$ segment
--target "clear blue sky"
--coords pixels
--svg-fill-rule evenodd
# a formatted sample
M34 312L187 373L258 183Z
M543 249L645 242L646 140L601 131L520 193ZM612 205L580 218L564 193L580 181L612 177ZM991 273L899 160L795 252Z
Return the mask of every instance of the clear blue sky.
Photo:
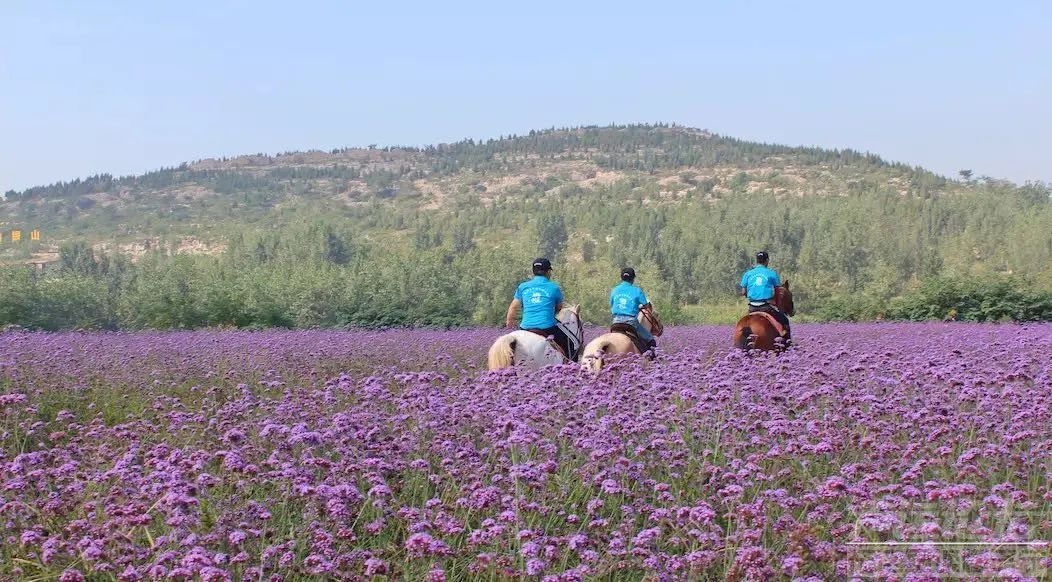
M854 148L952 175L961 169L1016 181L1052 179L1052 5L1051 1L951 2L793 2L781 1L671 2L279 2L133 2L4 0L0 6L0 192L107 171L121 176L206 157L341 146L423 144L496 136L554 126L665 121L709 129L724 135L783 144Z

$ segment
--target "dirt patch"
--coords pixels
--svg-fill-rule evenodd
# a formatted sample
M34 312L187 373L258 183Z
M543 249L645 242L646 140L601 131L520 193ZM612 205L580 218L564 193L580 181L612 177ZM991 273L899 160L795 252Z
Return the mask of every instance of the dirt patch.
M424 210L434 210L440 208L448 196L447 191L439 185L422 179L413 182L413 187L423 195L431 199L427 202L419 207Z
M584 187L590 187L598 185L605 186L613 184L628 177L628 175L622 172L610 171L599 171L593 178L585 179L578 184Z
M175 254L204 255L216 255L226 251L226 243L207 243L195 237L183 237L175 246Z

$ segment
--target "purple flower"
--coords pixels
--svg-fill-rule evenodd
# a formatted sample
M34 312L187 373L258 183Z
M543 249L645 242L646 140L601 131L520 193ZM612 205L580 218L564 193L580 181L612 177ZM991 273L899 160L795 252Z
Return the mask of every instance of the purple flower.
M541 574L547 567L544 561L534 558L528 560L526 566L526 571L527 575L532 576L537 576Z
M25 404L28 400L27 395L22 393L11 393L7 394L0 394L0 410L9 407L13 407L17 404Z
M86 579L80 571L71 569L65 569L58 578L59 582L82 582Z
M620 493L622 490L621 486L615 481L611 479L604 479L601 484L601 488L602 492L611 495Z
M410 535L405 542L404 546L409 555L415 557L419 557L439 555L444 555L448 553L448 546L443 542L433 538L427 533L421 532Z
M643 530L636 535L633 540L633 546L640 547L646 547L653 543L661 534L661 528L656 527Z
M365 574L368 576L383 575L388 572L388 566L386 562L377 558L368 558L365 563Z

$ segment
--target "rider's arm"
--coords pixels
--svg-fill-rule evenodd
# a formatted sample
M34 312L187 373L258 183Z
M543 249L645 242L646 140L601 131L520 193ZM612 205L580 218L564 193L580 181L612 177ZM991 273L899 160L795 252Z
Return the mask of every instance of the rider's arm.
M506 327L510 328L515 327L515 321L517 317L517 314L522 305L521 301L516 298L509 305L506 316Z
M745 296L746 294L746 288L741 286L739 286L738 289L739 290L738 295L741 296Z
M564 308L564 298L561 287L557 287L556 303L555 308L555 315L557 316L560 311Z

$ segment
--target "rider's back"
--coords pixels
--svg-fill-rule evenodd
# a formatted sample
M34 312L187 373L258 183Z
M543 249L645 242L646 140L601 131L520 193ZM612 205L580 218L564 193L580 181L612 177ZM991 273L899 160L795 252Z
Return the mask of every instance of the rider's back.
M555 283L542 275L535 275L534 277L520 284L515 292L515 298L521 301L523 313L521 327L525 329L547 329L556 325L555 309L563 299L561 288Z
M751 301L768 301L774 297L774 288L781 284L779 275L772 269L762 264L758 264L743 274L740 285L746 289L746 296Z

